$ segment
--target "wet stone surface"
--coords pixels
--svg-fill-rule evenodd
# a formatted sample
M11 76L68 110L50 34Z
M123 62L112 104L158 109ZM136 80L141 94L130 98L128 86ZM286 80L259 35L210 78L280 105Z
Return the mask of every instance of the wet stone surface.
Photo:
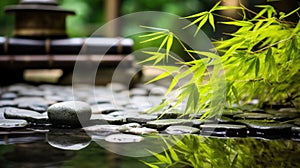
M26 120L8 119L0 119L0 128L18 128L27 126L28 124Z
M31 139L40 139L43 134L49 133L49 144L57 148L72 150L77 150L85 147L91 140L82 134L83 133L96 140L100 139L112 143L130 143L143 141L144 136L160 134L165 135L198 134L202 136L235 137L282 138L289 139L300 139L300 112L293 108L269 109L260 109L255 107L256 101L251 102L250 104L242 107L235 106L232 109L226 108L222 116L213 118L209 120L200 120L206 109L193 115L183 115L183 109L171 109L165 108L161 111L150 114L145 111L161 102L167 89L164 87L153 84L145 85L140 84L131 89L120 83L114 83L106 86L97 86L79 85L73 86L42 85L36 86L25 84L17 84L6 87L0 95L0 134L12 136L11 140L9 136L7 141L14 142L18 141L12 135L21 134L26 140L26 136L37 136Z
M135 135L123 134L114 134L107 136L105 139L105 141L115 143L129 143L140 142L144 140L144 138L140 136Z
M177 135L184 134L192 134L199 133L200 131L200 129L188 126L181 125L178 125L174 126L169 126L165 131L169 134Z
M22 119L27 121L31 123L45 123L49 120L48 119L47 113L43 113L41 114L35 111L23 109L21 109L10 107L8 107L4 109L4 117L8 119Z
M50 122L54 124L55 125L68 126L72 126L76 127L81 125L81 123L85 123L89 121L91 116L92 111L90 105L84 102L78 101L65 101L67 102L62 102L54 104L49 107L47 111Z

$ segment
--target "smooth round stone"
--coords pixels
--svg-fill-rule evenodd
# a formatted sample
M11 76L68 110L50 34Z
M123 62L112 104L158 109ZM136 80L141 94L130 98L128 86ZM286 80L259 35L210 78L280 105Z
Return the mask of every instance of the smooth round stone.
M45 94L45 92L38 90L36 89L38 88L33 88L35 89L23 90L19 91L19 96L26 97L43 97Z
M105 97L90 97L89 99L88 97L87 103L88 103L92 105L97 104L107 104L111 102L111 100L109 98Z
M16 93L10 92L8 92L1 95L1 100L12 100L16 98L17 98L18 95Z
M222 116L218 118L213 119L220 123L233 123L234 121L234 120L228 117Z
M19 105L18 103L18 108L26 109L31 110L42 113L47 111L48 105L42 104L34 104L20 103Z
M14 99L14 101L18 106L19 107L20 105L20 108L30 108L29 106L33 105L42 106L47 106L56 102L50 101L49 101L41 97L20 97L22 98L18 98Z
M160 120L156 120L147 122L146 125L151 128L162 129L163 129L169 126L174 125L193 125L193 122L190 121L186 119L162 119Z
M237 122L240 122L246 124L249 128L249 134L253 136L263 137L268 138L275 138L290 137L291 135L291 127L294 125L284 123L274 122L268 122L261 120L237 120Z
M152 114L158 115L158 118L163 119L175 119L179 117L179 116L183 114L183 112L178 110L166 110L168 111L157 112Z
M17 105L17 103L13 102L15 101L9 100L0 100L0 107L16 107Z
M4 129L11 128L15 128L26 127L28 124L26 120L14 119L0 119L0 128L6 128Z
M150 91L149 95L152 95L161 96L165 95L168 89L164 87L158 86L154 86L154 87L149 89L149 93Z
M274 114L273 115L273 120L276 120L283 121L295 119L300 117L300 113L296 112L279 112Z
M69 101L65 102L61 102L50 106L47 111L50 122L55 125L62 126L80 126L81 124L89 121L91 116L91 107L87 103L79 101Z
M68 101L68 98L56 95L46 95L44 98L47 100L51 101L58 102Z
M227 130L231 129L235 130L244 129L248 128L244 125L240 125L228 124L203 124L205 125L200 125L200 128L203 129L209 129L211 128L217 130Z
M127 134L114 134L107 136L105 139L105 141L113 143L131 143L140 142L144 140L144 138L140 136Z
M200 125L201 130L201 134L204 135L215 135L219 136L236 137L245 137L247 134L247 127L244 125L225 124L203 124L205 125Z
M98 133L105 132L109 132L113 133L115 132L119 132L122 127L121 125L93 125L95 126L84 127L83 130L85 130L87 132Z
M250 128L258 129L263 130L282 130L291 129L292 125L290 124L275 122L269 122L261 120L238 120L236 121L244 124L245 124Z
M225 116L231 118L235 115L242 114L243 112L237 109L232 110L228 109L229 110L224 110L224 113L223 111L222 116Z
M129 122L144 123L149 122L147 121L152 121L157 119L157 116L153 115L139 114L135 114L137 115L131 116L126 117L126 121Z
M126 118L124 117L118 116L114 116L102 114L92 114L91 116L91 120L103 120L109 123L110 124L121 124L125 122Z
M245 113L241 114L238 114L233 116L234 119L262 119L260 120L268 119L272 119L273 117L274 116L270 114L258 113Z
M123 108L117 107L111 104L95 104L97 105L92 105L91 108L93 114L108 114L112 112L119 111L123 110Z
M43 113L41 114L37 112L30 110L21 109L10 107L8 107L4 109L4 117L8 119L23 119L29 122L34 123L45 123L49 120L48 119L47 113Z
M130 128L124 132L129 133L140 135L145 135L154 134L158 134L158 131L155 129L148 128L144 127L140 128Z
M0 108L0 119L5 119L4 113L6 108Z
M265 113L265 110L258 108L252 108L254 109L250 109L249 111L255 113Z
M300 126L300 118L298 118L294 120L293 124L297 125L295 126Z
M125 84L119 83L109 83L107 86L107 88L115 92L119 92L125 90L127 90L129 88L124 85Z
M123 124L122 126L130 128L141 128L141 125L138 123L126 123L128 124Z
M295 133L299 135L300 133L300 127L292 127L291 129L293 133Z
M147 96L148 95L148 91L146 89L138 88L134 88L130 90L130 96Z
M188 126L180 125L177 125L173 126L169 126L165 131L169 134L177 135L180 134L190 134L199 133L200 131L200 129Z
M296 108L282 108L277 111L281 112L298 112Z

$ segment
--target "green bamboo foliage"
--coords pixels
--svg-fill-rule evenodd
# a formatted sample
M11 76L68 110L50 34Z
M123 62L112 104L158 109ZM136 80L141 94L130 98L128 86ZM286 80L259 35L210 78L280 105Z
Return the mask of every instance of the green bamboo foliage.
M186 101L187 105L185 111L187 113L200 113L204 109L208 109L205 117L212 117L221 113L224 106L229 106L234 103L239 104L246 102L254 98L258 98L261 106L264 102L273 103L286 103L297 106L298 98L300 96L299 87L299 83L300 51L300 23L294 23L284 20L290 15L298 12L299 8L287 14L279 13L270 5L259 5L260 12L256 13L250 10L241 4L238 6L220 6L220 1L209 11L201 12L184 18L195 19L183 29L188 29L191 25L198 24L197 33L201 29L203 25L208 24L215 30L215 17L221 17L226 18L229 20L220 23L224 24L240 27L236 32L229 34L230 38L213 43L217 46L211 50L216 52L208 52L189 50L174 33L168 30L151 27L144 27L154 32L140 37L143 39L142 43L150 42L159 39L163 39L161 44L156 52L152 52L144 51L150 57L141 63L154 61L153 65L165 72L149 82L153 82L171 76L172 78L168 92L169 93L173 90L179 91L176 105ZM217 88L214 92L212 86L218 86L218 76L213 80L207 80L207 77L211 77L220 71L220 69L207 70L207 67L221 65L223 69L226 77L226 88ZM178 41L182 49L191 57L192 61L186 62L179 60L170 53L174 41ZM233 9L240 10L244 18L239 20L219 15L216 11ZM167 62L169 58L174 59L179 66L157 66L158 63ZM186 84L179 88L175 88L176 84L182 79L189 75L193 76ZM204 56L202 59L196 59L193 54ZM249 19L247 13L255 14L256 15ZM221 100L222 96L226 96L226 103ZM164 105L168 104L168 100L164 100Z
M182 136L171 136L171 143L176 145L171 147L167 142L168 149L161 153L156 153L150 152L156 159L152 162L141 161L151 168L230 168L253 167L268 167L273 168L298 167L300 166L298 161L297 155L300 152L299 143L289 140L285 141L277 140L268 141L250 138L232 139L233 138L226 139L207 137L203 137L196 135L186 135Z

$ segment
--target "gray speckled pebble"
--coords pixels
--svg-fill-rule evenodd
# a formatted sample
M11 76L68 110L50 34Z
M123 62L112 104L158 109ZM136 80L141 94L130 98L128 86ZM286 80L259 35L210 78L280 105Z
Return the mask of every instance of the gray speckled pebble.
M179 134L188 134L199 133L200 131L200 129L188 126L180 125L175 125L173 126L169 126L166 130L167 133L170 134L178 135Z
M77 127L86 122L90 120L91 114L91 107L87 103L79 101L66 101L68 102L63 102L57 103L49 107L47 111L50 122L55 125L64 126L68 126Z
M105 138L105 141L113 143L129 143L140 142L144 140L144 138L140 136L135 135L123 134L112 134L114 135L110 135Z
M23 109L21 109L10 107L6 107L8 108L4 108L4 117L7 119L23 119L29 122L34 123L46 123L48 120L47 114L45 113L43 113L41 114L35 111Z
M24 127L28 125L26 124L28 124L26 120L22 120L8 119L0 119L0 128L9 128Z

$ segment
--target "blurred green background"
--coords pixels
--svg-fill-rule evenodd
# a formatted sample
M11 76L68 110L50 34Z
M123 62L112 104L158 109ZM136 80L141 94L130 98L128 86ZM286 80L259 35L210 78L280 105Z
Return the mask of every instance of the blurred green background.
M58 0L59 3L63 8L73 10L76 12L76 16L69 16L67 20L67 27L68 33L70 37L79 37L87 36L91 35L94 31L106 22L105 17L105 0ZM181 16L186 16L209 8L214 5L217 0L189 0L185 1L181 0L120 0L120 15L130 14L131 13L141 11L162 11L172 13ZM20 0L0 0L0 36L11 36L13 28L13 16L4 13L5 6L18 4Z

